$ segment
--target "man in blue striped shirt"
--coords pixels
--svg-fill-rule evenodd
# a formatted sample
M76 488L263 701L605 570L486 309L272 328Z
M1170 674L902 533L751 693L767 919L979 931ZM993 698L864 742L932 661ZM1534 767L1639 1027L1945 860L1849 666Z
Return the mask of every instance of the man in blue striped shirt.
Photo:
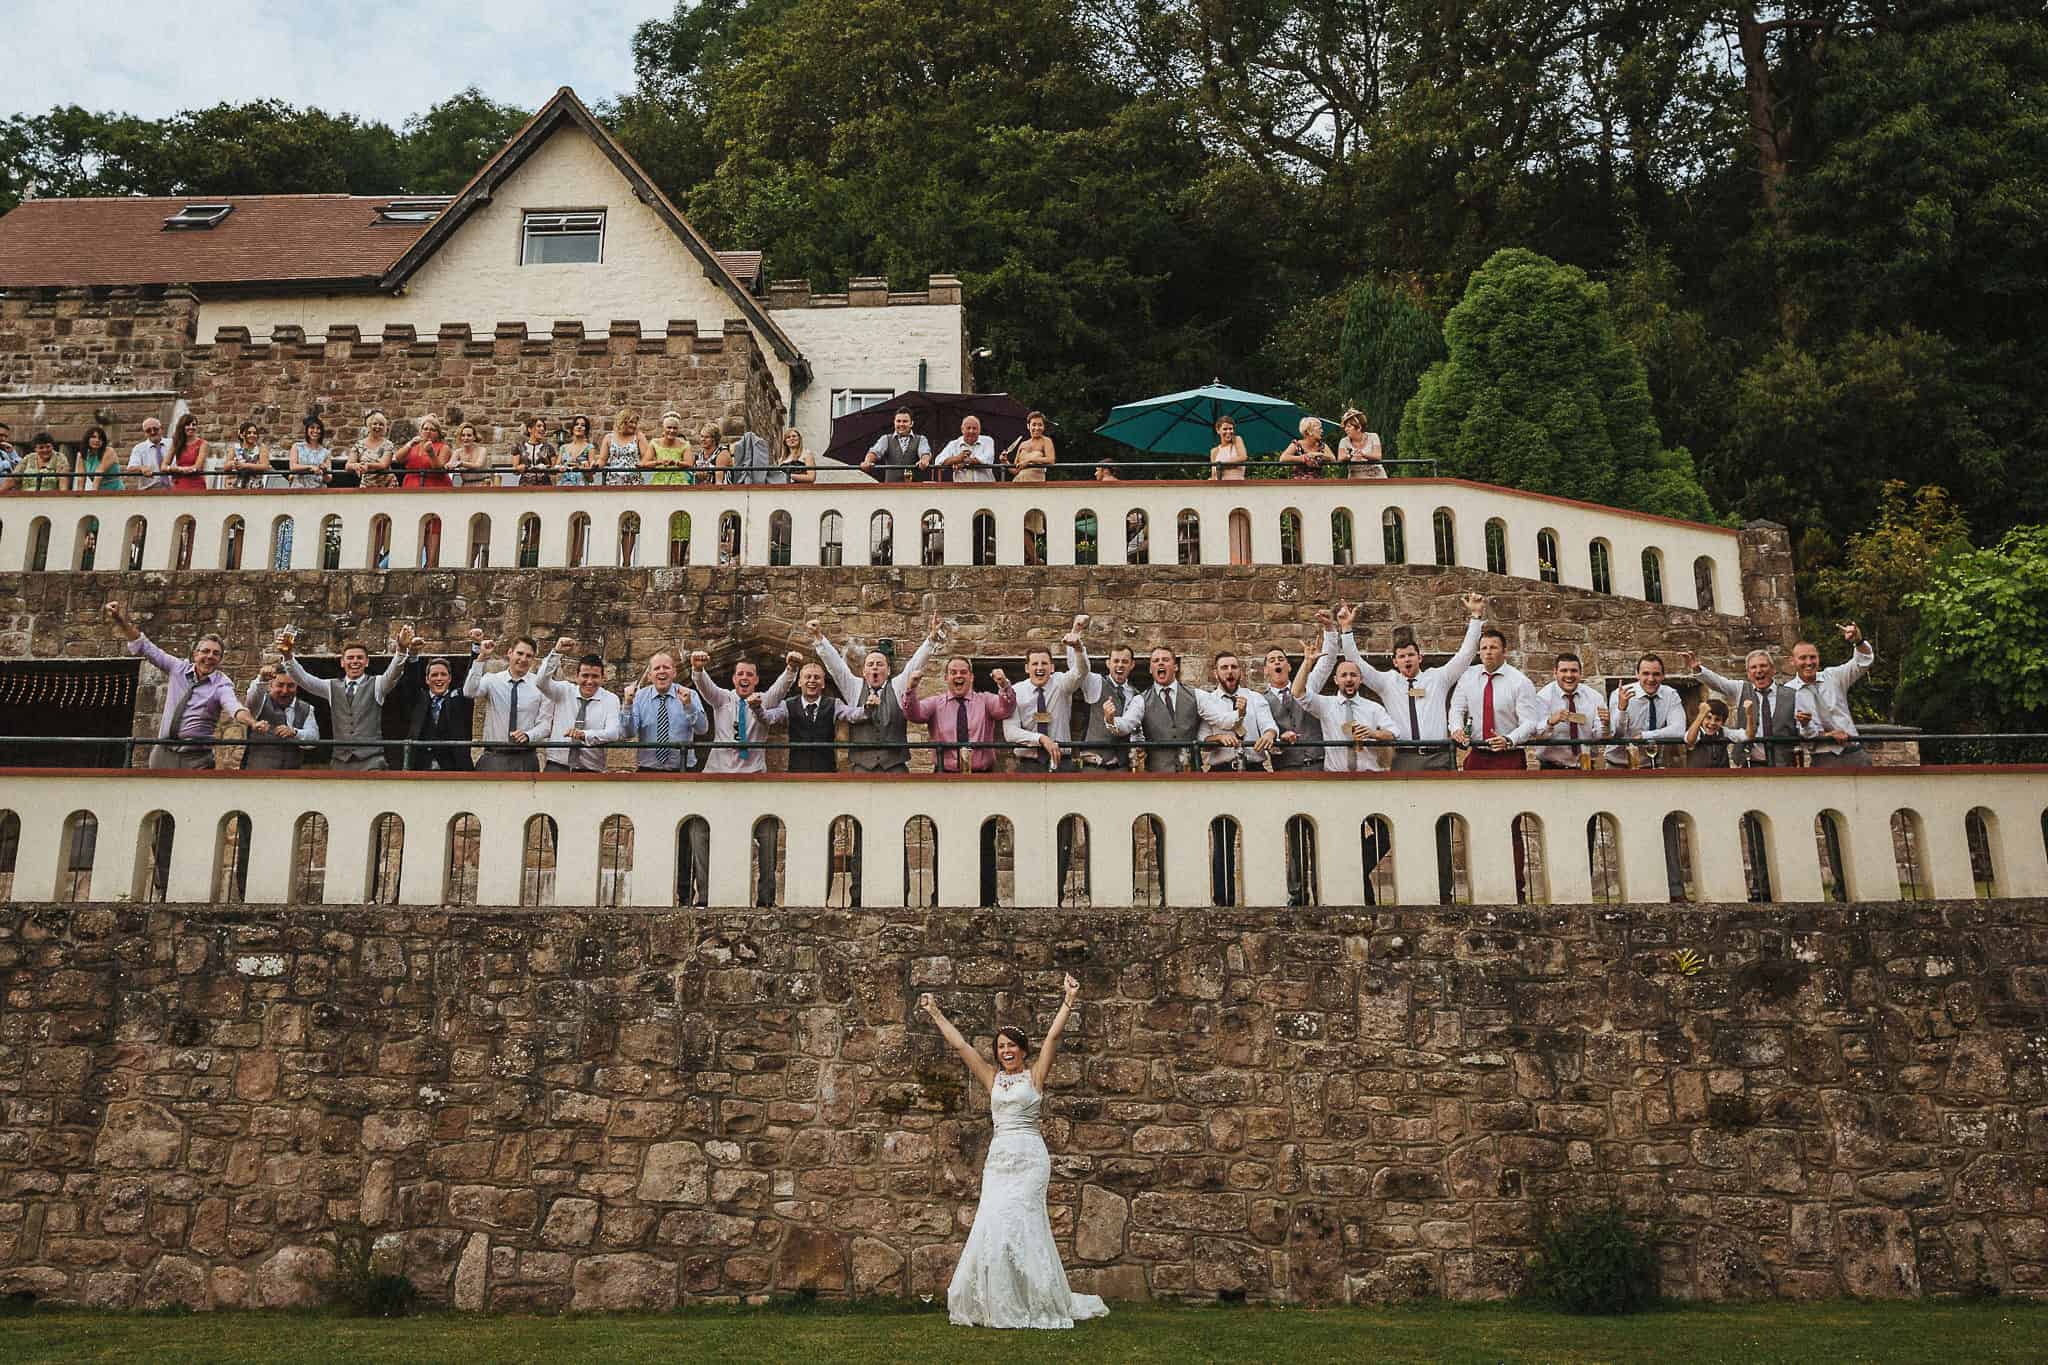
M661 746L636 750L636 765L639 771L680 772L695 765L687 747L710 727L702 702L688 688L677 685L675 657L666 651L653 655L640 685L626 687L621 724L626 737Z

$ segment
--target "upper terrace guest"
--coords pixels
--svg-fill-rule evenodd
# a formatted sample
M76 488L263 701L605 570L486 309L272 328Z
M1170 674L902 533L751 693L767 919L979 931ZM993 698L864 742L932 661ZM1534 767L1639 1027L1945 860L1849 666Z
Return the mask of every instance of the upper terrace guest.
M522 423L523 439L514 447L512 463L517 470L517 486L534 487L552 486L557 480L559 459L556 447L545 438L545 420L537 415L528 415Z
M244 747L241 765L244 771L301 769L308 747L320 739L317 719L310 703L299 697L297 685L289 673L266 663L243 700L252 717L249 743Z
M1795 644L1791 655L1797 693L1794 718L1804 737L1820 741L1811 748L1810 761L1813 767L1869 767L1872 760L1860 742L1857 727L1848 707L1847 690L1868 673L1874 662L1874 651L1855 623L1840 623L1837 628L1852 647L1852 657L1842 664L1821 670L1818 647L1808 640Z
M534 772L538 770L537 746L549 738L552 706L530 672L536 657L536 645L530 637L520 636L511 643L503 672L486 672L496 648L494 639L480 640L476 658L464 679L462 690L465 697L485 699L485 714L482 738L485 750L475 767L480 771Z
M791 426L783 430L771 481L793 484L813 484L816 478L814 457L805 445L802 434L798 428Z
M694 471L693 482L703 484L724 482L723 467L729 459L728 453L722 450L719 427L714 423L704 423L697 431L692 459Z
M591 441L591 424L589 418L575 414L568 421L565 437L559 446L560 464L559 484L563 486L578 486L597 482L594 473L596 466L594 448Z
M602 442L601 472L595 480L607 486L639 486L645 482L641 469L645 439L639 432L639 419L636 411L628 406L617 413L611 430Z
M169 452L165 466L173 489L181 491L202 491L207 487L205 471L208 444L198 432L196 414L189 411L178 417L169 445Z
M1237 433L1234 419L1226 415L1217 418L1214 427L1218 442L1209 451L1210 476L1212 480L1234 481L1246 479L1246 466L1249 456L1245 442Z
M333 487L389 488L395 484L395 477L390 471L395 448L388 435L390 422L382 411L373 411L364 417L364 435L351 446L341 470L336 472L331 481Z
M1361 409L1349 408L1341 417L1343 435L1338 444L1336 457L1340 465L1340 472L1355 477L1382 479L1389 477L1383 462L1382 444L1378 434L1367 430L1367 417Z
M163 438L163 428L160 420L152 416L145 419L142 426L143 438L131 449L126 466L129 479L138 491L156 491L170 487L169 476L165 469L168 458L168 451Z
M70 483L70 462L57 448L53 435L45 431L36 433L30 442L31 450L22 459L16 472L20 491L52 493L66 490Z
M970 413L962 419L960 435L945 446L936 458L936 466L947 471L955 483L985 483L997 480L993 439L983 435L980 418Z
M1043 413L1033 410L1026 416L1027 434L1010 448L1009 461L1013 469L1012 482L1045 482L1049 470L1056 464L1056 448L1052 438L1046 435L1046 419Z
M453 452L444 437L440 421L432 415L425 415L418 420L418 433L393 458L393 467L403 471L402 483L405 488L452 488L452 480L448 471Z
M490 471L490 452L474 422L463 421L457 427L448 464L451 486L460 487L490 486L496 479Z
M296 488L317 488L325 486L331 471L332 455L327 443L327 433L323 422L316 416L308 416L302 425L302 438L292 446L287 467L290 485Z
M236 488L248 490L285 486L281 475L273 486L270 453L262 443L258 424L252 420L245 420L239 426L227 460L227 470Z
M917 470L929 467L931 454L927 438L913 430L913 414L907 407L893 414L891 431L877 439L862 461L861 468L886 483L913 481Z
M277 636L277 646L287 671L305 694L327 701L335 743L330 762L334 769L366 771L383 770L387 765L384 751L383 709L390 692L398 683L415 641L410 625L399 628L396 647L385 672L372 680L367 675L369 655L362 641L344 641L340 654L341 677L333 680L309 675L295 656L296 636L289 627Z
M1279 455L1279 461L1289 466L1288 473L1295 478L1320 478L1329 475L1335 457L1325 443L1322 421L1312 416L1305 416L1298 423L1298 439L1290 443Z
M739 485L763 485L774 481L773 472L776 456L765 439L756 433L741 428L736 419L728 418L720 433L727 443L719 457L722 482Z
M1112 457L1105 455L1098 459L1094 468L1093 477L1095 482L1117 482L1121 480L1116 468L1116 464Z
M189 662L175 659L148 639L117 602L108 602L104 610L127 640L127 652L142 656L166 674L169 682L158 738L161 742L152 749L148 767L159 769L203 769L216 767L211 739L222 713L246 727L254 720L249 710L238 702L232 681L219 668L224 649L219 635L208 632L195 641Z
M670 410L660 415L660 433L646 443L641 464L650 484L660 486L679 486L694 483L695 454L690 443L683 435L683 419L680 413Z
M17 473L22 456L11 440L11 425L0 421L0 492L15 491L18 487Z
M122 491L123 484L121 465L111 446L109 435L103 426L95 424L87 429L81 440L74 462L74 487L81 491Z

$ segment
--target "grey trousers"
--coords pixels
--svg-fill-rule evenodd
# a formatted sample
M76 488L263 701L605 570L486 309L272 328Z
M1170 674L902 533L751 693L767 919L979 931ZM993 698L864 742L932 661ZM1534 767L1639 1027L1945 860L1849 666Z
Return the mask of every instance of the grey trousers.
M148 765L152 769L178 769L191 770L210 769L216 767L212 748L190 749L180 749L160 744L152 749Z
M381 749L370 754L344 757L338 751L330 758L330 769L338 771L372 771L385 770L388 766L385 756Z
M476 760L476 771L507 772L537 772L539 768L537 753L529 748L523 751L511 750L488 750Z
M1872 760L1868 750L1857 744L1838 753L1815 752L1811 754L1811 766L1815 768L1844 768L1872 766Z

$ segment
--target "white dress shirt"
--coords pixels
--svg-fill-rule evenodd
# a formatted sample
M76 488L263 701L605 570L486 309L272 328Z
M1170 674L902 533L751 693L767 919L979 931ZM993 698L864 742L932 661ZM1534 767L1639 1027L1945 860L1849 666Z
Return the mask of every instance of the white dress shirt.
M717 686L706 672L699 670L694 673L695 690L711 718L710 740L734 741L740 738L738 731L739 717L745 701L734 692ZM713 748L701 766L704 773L758 773L766 771L766 750L757 746L748 749L743 758L737 748ZM767 741L769 721L762 714L762 708L771 708L780 703L794 685L798 675L795 669L787 667L763 696L759 706L748 707L747 740Z
M1237 719L1234 704L1219 701L1221 694L1193 687L1181 679L1163 688L1155 682L1150 689L1133 691L1122 713L1108 728L1121 736L1136 737L1142 732L1145 709L1154 692L1160 693L1170 711L1175 707L1178 693L1184 691L1195 700L1200 723L1198 739L1236 726ZM1167 737L1144 736L1147 740L1159 740ZM1258 698L1260 705L1264 706L1263 698Z
M507 669L486 672L491 660L479 666L474 664L465 676L462 689L464 697L484 699L484 716L481 739L483 745L512 745L511 734L516 731L527 735L526 744L538 745L546 739L551 721L551 705L532 670L516 681Z
M160 439L139 441L131 450L126 467L126 474L142 479L141 486L144 490L168 487L170 482L169 476L162 472L167 459L166 443Z
M284 659L286 670L298 685L300 692L331 702L334 690L346 687L349 681L346 677L325 678L317 677L305 671L294 654ZM380 706L385 702L391 690L397 683L410 656L408 652L395 650L385 671L372 679L372 696Z
M1314 714L1321 723L1326 746L1322 751L1322 767L1331 772L1382 771L1388 750L1377 744L1358 746L1329 743L1345 739L1351 724L1388 732L1394 731L1393 721L1382 704L1362 689L1351 698L1312 691L1301 699L1303 709Z
M1044 748L1036 742L1041 733L1047 735L1064 750L1071 742L1071 704L1077 689L1084 683L1089 670L1085 654L1070 645L1067 650L1067 670L1050 675L1042 688L1028 678L1012 684L1017 706L1012 715L1003 721L1003 736L1019 743L1018 757L1045 757ZM1041 723L1035 718L1042 714L1047 718Z
M1609 696L1610 725L1608 733L1611 738L1639 744L1683 743L1689 720L1682 698L1670 686L1661 686L1655 694L1646 694L1639 685L1630 683L1631 695L1625 708L1617 703L1621 688ZM1609 762L1621 767L1627 764L1626 744L1617 743L1606 750Z
M950 469L953 482L993 482L995 478L995 449L992 437L983 434L970 446L960 438L955 438L944 447L935 461L935 465L944 466L947 461L965 452L969 455L969 462Z
M1605 738L1608 730L1597 714L1604 704L1597 689L1581 681L1568 698L1555 680L1536 691L1538 709L1545 726L1541 737L1553 739L1577 738L1587 740ZM1580 765L1582 755L1595 751L1587 748L1563 745L1537 746L1533 752L1539 762L1576 767ZM1554 726L1549 725L1550 716L1560 710L1584 716L1584 720L1576 726L1576 735L1572 723L1561 720Z
M845 702L856 707L863 706L868 693L863 677L852 669L846 659L830 639L820 634L814 642L814 648L821 663ZM925 667L936 644L928 637L918 645L910 658L889 682L897 691L899 707L904 697L904 690L909 676Z
M1795 677L1788 685L1794 691L1795 715L1805 711L1810 719L1799 727L1801 735L1812 740L1833 731L1845 732L1854 744L1859 733L1848 706L1848 689L1864 676L1874 664L1874 650L1867 640L1862 640L1848 661L1820 671L1811 685ZM1814 746L1817 752L1838 753L1848 747L1838 742L1825 740Z
M1547 714L1539 712L1535 689L1525 674L1504 662L1491 674L1479 666L1467 670L1454 689L1449 711L1448 730L1464 730L1475 749L1485 748L1484 695L1489 677L1493 683L1493 734L1505 737L1512 746L1520 746L1542 733Z
M1340 637L1343 656L1361 667L1366 689L1378 698L1393 719L1396 736L1404 741L1448 739L1447 709L1450 693L1475 657L1483 621L1472 618L1457 652L1445 664L1420 671L1412 683L1397 671L1377 669L1362 658L1350 631ZM1410 698L1410 690L1420 691L1423 696Z
M1229 731L1241 735L1241 744L1234 746L1204 744L1202 751L1205 767L1212 769L1231 765L1240 757L1248 765L1267 766L1270 757L1255 754L1251 747L1264 733L1273 732L1277 744L1278 732L1265 698L1251 687L1241 684L1234 696L1219 690L1194 689L1202 719L1200 738L1204 741ZM1240 725L1234 698L1242 698L1246 704Z
M624 738L625 731L619 696L601 686L588 700L582 696L580 686L556 676L565 660L559 653L549 653L538 672L538 685L551 706L550 738L553 742L541 755L542 763L559 763L582 771L603 772L607 765L602 745ZM583 729L586 738L581 743L569 739L570 729Z

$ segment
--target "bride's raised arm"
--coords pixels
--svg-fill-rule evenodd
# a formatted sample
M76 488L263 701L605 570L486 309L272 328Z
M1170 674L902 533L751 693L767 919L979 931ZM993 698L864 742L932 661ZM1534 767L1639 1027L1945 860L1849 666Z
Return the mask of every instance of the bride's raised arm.
M992 1088L995 1071L992 1064L980 1055L945 1015L931 994L926 992L920 998L918 1004L931 1018L945 1039L961 1058L974 1076L984 1087Z
M1031 1069L1033 1084L1042 1094L1056 1051L1058 1041L1069 1018L1080 988L1077 980L1069 973L1064 979L1064 1000L1053 1020Z

